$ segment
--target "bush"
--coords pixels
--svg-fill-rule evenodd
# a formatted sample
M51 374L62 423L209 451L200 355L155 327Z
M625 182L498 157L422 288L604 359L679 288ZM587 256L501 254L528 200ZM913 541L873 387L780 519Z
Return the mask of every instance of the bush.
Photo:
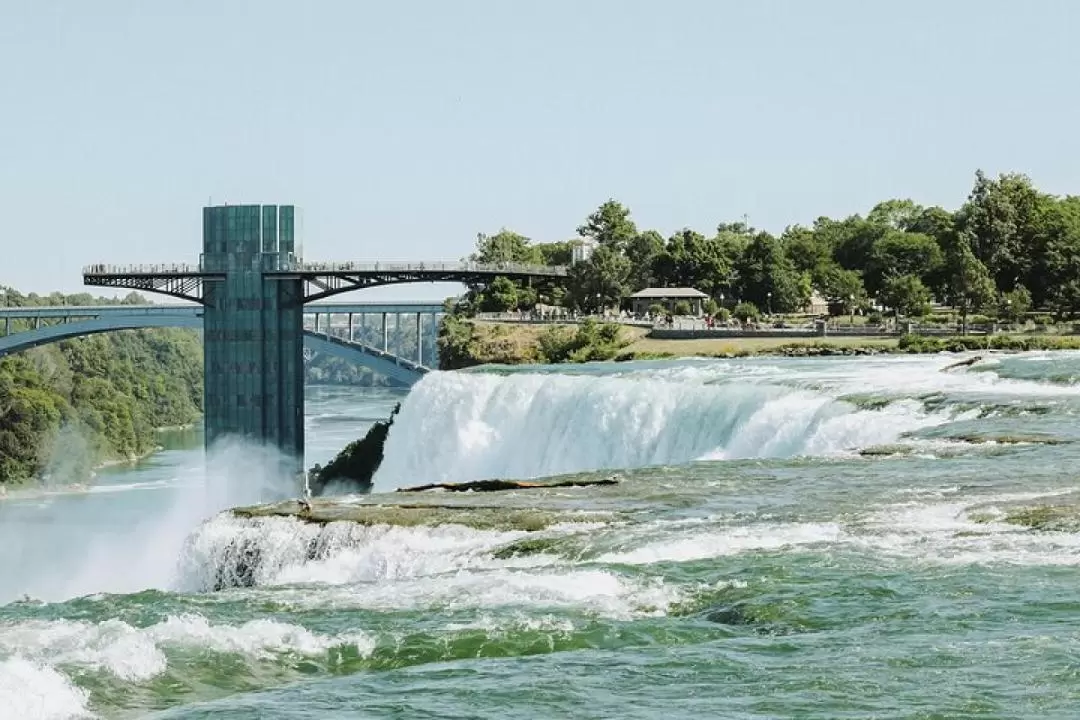
M370 493L372 486L372 480L383 459L385 442L395 417L400 411L400 402L394 407L388 420L374 423L364 437L349 443L325 468L317 464L308 472L308 486L313 496L322 495L328 486L332 484L347 492Z
M998 316L1006 321L1014 323L1019 321L1021 317L1031 309L1032 301L1031 295L1026 287L1021 286L1010 292L1003 294L999 301L998 310Z
M898 339L898 350L910 353L959 352L979 350L996 350L1019 351L1076 349L1080 347L1080 338L1036 336L1018 337L1005 335L940 337L925 337L917 335L904 335Z
M674 314L685 316L694 314L691 304L687 301L681 300L674 304Z
M717 321L723 322L727 322L731 317L731 311L724 307L719 307L716 311L713 316Z
M740 302L733 310L732 315L741 322L748 322L752 320L758 320L761 316L761 312L757 306L751 303L745 302Z
M546 329L538 339L540 357L542 362L553 364L567 362L584 362L596 360L609 360L615 357L619 351L629 343L621 337L621 327L613 323L599 323L589 320L578 326L576 330L566 327L554 326Z
M437 344L439 352L440 369L445 370L460 369L472 365L471 359L475 354L473 344L475 333L475 326L471 323L453 315L443 316L437 339Z
M1037 325L1052 325L1054 322L1052 314L1048 313L1029 313L1027 319Z

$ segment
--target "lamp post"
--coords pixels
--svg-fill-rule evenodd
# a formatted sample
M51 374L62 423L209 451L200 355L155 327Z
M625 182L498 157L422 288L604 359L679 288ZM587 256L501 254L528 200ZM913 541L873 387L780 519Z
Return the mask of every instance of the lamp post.
M852 293L849 297L850 320L850 324L853 328L854 322L855 297Z
M772 292L768 290L767 295L767 311L769 316L772 317L772 308L771 304Z

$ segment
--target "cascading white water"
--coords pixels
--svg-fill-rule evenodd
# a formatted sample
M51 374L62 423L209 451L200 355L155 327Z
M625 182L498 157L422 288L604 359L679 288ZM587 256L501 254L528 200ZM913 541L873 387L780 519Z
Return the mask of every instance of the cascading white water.
M296 496L297 488L292 478L281 476L279 455L271 449L236 442L217 447L203 464L176 468L176 476L144 491L154 494L156 502L140 507L122 493L139 493L134 486L101 485L83 497L58 498L56 513L62 520L45 524L5 525L0 521L0 545L7 549L4 558L7 573L0 575L0 604L24 595L53 602L95 592L135 592L148 588L171 588L177 584L177 561L189 533L202 521L230 507Z
M715 384L706 372L682 371L675 376L525 374L431 373L411 390L388 437L383 463L374 481L377 491L436 481L464 481L496 477L525 478L592 470L683 463L701 459L772 458L830 454L895 440L903 432L947 420L945 416L928 415L916 401L899 401L880 409L865 410L838 399L837 395L774 384L736 380Z

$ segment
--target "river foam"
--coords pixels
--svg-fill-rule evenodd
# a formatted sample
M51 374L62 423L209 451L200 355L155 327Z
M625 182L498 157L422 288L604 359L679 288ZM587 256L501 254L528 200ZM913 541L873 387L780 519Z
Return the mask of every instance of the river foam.
M41 720L93 717L87 705L87 693L73 684L68 673L93 671L127 683L143 683L164 674L169 666L169 650L188 650L241 657L247 662L272 660L278 655L318 656L335 647L354 649L359 655L369 655L376 642L360 630L331 636L313 632L299 625L268 619L256 619L237 625L213 623L200 615L190 613L172 616L147 627L137 627L117 619L94 622L74 620L34 620L0 623L0 655L8 658L0 661L0 717Z
M95 717L88 709L88 693L75 685L63 674L46 664L21 657L14 657L0 661L0 707L5 712L4 717L22 720L75 720Z

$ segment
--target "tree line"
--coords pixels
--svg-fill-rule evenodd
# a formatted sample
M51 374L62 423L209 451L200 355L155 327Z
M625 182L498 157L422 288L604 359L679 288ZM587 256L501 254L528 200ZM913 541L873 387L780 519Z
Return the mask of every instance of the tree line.
M1011 173L992 178L978 170L971 192L961 207L952 211L899 198L880 202L866 214L837 219L821 217L808 226L790 225L778 236L741 222L719 224L711 237L687 227L665 238L658 231L638 229L628 207L613 199L604 203L577 228L578 237L595 244L590 258L571 264L574 241L539 243L508 229L479 237L471 260L482 262L515 261L572 266L563 287L536 288L505 278L471 288L462 305L465 311L507 311L548 303L586 312L626 306L627 296L646 287L693 287L710 295L712 311L742 303L763 311L789 313L802 311L815 290L828 302L831 314L869 312L875 304L905 317L926 316L933 300L956 309L964 318L977 311L1015 321L1034 308L1066 319L1080 314L1080 196L1056 196L1038 190L1026 175Z
M64 483L83 481L103 461L143 456L157 447L156 428L200 422L203 409L203 352L201 336L197 330L163 328L105 333L49 344L0 358L0 484L12 484L46 476ZM75 305L143 305L151 302L140 293L130 293L121 299L96 297L88 293L38 295L0 286L0 307L29 307ZM352 362L322 354L305 364L305 381L309 383L372 386L390 385L388 380ZM391 334L398 351L406 355L415 354L415 333L408 329ZM381 329L361 324L355 327L357 340L374 345L381 342ZM9 320L11 333L29 329L30 320Z
M0 358L0 484L10 484L47 476L64 483L86 480L94 466L104 461L142 456L156 448L155 428L193 423L200 417L203 408L202 345L196 332L187 330L155 329L101 334L47 345ZM0 306L143 304L146 300L134 292L122 300L81 295L23 295L12 289L0 287ZM12 332L22 329L17 321L12 321Z

